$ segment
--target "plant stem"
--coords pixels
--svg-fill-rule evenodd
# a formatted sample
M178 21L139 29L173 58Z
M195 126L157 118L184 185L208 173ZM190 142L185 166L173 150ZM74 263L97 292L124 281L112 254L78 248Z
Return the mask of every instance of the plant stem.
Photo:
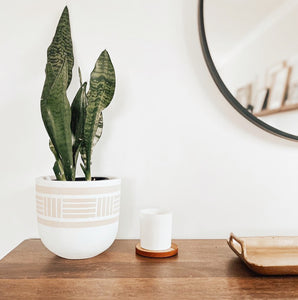
M80 164L85 176L85 180L87 181L91 181L91 176L90 167L90 163L85 166L81 163L82 164Z
M87 166L85 174L85 178L87 181L91 181L91 177L90 166Z

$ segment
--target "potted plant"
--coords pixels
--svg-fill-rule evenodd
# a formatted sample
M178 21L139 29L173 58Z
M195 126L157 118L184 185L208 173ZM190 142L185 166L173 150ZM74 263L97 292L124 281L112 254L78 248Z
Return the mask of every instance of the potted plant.
M91 74L88 92L87 88L87 82L83 83L80 71L80 87L71 105L68 100L66 92L72 78L72 72L74 61L68 8L65 7L59 21L53 40L47 51L46 76L41 98L41 113L44 124L50 138L49 146L55 157L54 170L55 176L40 177L36 179L36 197L39 234L44 245L51 251L61 257L72 259L79 259L92 257L106 250L113 242L117 234L120 204L120 179L115 178L91 177L91 157L93 148L100 138L103 127L103 117L102 112L109 104L113 98L115 87L115 74L113 65L106 50L101 53ZM86 178L76 178L76 166L80 155L82 161L81 166Z

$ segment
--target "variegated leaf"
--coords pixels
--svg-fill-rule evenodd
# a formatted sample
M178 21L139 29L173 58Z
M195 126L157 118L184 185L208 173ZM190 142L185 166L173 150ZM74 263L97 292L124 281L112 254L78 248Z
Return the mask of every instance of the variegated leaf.
M63 168L61 161L62 160L57 160L59 161L55 161L53 168L53 170L57 180L62 181L66 181L66 178L64 173Z
M48 63L47 62L45 71L46 73L46 77L42 93L41 100L43 100L47 95L48 97L51 88L53 84L55 79L55 75L52 67L50 63Z
M96 62L95 66L91 74L90 83L90 87L87 95L89 103L94 105L100 112L109 105L113 97L115 89L115 73L114 68L109 55L105 49L100 55Z
M97 130L95 136L93 140L92 148L91 152L92 151L94 146L96 145L100 138L102 134L103 130L103 115L101 112L100 117L100 118ZM82 160L85 166L86 164L87 166L87 159L84 144L80 150ZM92 155L92 152L91 153Z
M56 31L51 44L48 48L47 53L47 62L51 64L55 78L57 76L63 64L65 56L67 60L67 69L68 77L67 88L71 82L72 76L72 70L74 63L73 50L70 27L69 16L68 8L66 6L63 11L56 29Z
M94 137L93 140L92 149L96 145L100 138L102 134L103 130L103 116L102 112L101 112L99 120L98 127L97 129Z
M87 94L88 102L86 117L86 120L84 128L84 141L81 153L83 157L83 161L85 165L86 175L86 180L91 180L90 168L91 164L91 157L93 145L97 142L98 138L96 135L99 129L98 136L100 136L102 127L100 123L102 120L102 110L108 106L112 99L114 94L115 88L115 73L114 69L108 53L105 49L100 55L91 74L90 83L90 88ZM94 139L96 140L94 144Z
M74 137L73 150L73 158L74 164L75 166L77 161L79 150L83 141L84 127L86 115L87 99L86 91L86 87L87 83L85 82L86 83L82 84L75 97L72 103L71 108L71 129Z
M60 158L59 157L58 153L57 153L53 144L50 139L49 142L49 147L52 152L54 155L56 160L54 165L53 170L58 181L59 180L66 180L64 172L62 163Z
M61 160L65 174L66 180L74 180L74 173L72 151L72 142L70 125L71 117L70 106L66 95L67 83L67 61L66 59L61 67L61 69L48 92L43 93L43 97L41 101L41 108L42 118L45 126L56 152ZM51 73L51 68L48 68L49 72Z

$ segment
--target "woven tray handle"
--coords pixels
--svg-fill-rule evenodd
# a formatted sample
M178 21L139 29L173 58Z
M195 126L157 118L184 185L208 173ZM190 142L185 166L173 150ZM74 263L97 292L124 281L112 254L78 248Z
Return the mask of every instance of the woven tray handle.
M230 246L238 256L245 258L246 256L246 249L245 242L236 236L232 233L231 232L229 239L229 244ZM235 244L238 244L240 246L241 252L239 251L239 247L235 246Z

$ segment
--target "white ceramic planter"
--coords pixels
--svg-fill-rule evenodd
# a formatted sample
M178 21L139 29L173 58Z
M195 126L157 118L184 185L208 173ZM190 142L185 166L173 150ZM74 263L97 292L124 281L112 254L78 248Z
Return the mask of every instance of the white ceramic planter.
M52 252L61 257L71 259L80 259L89 258L97 255L109 248L117 236L120 207L120 195L121 179L112 178L107 180L89 181L55 181L53 177L40 177L36 179L36 200L38 225L40 237L44 245Z

